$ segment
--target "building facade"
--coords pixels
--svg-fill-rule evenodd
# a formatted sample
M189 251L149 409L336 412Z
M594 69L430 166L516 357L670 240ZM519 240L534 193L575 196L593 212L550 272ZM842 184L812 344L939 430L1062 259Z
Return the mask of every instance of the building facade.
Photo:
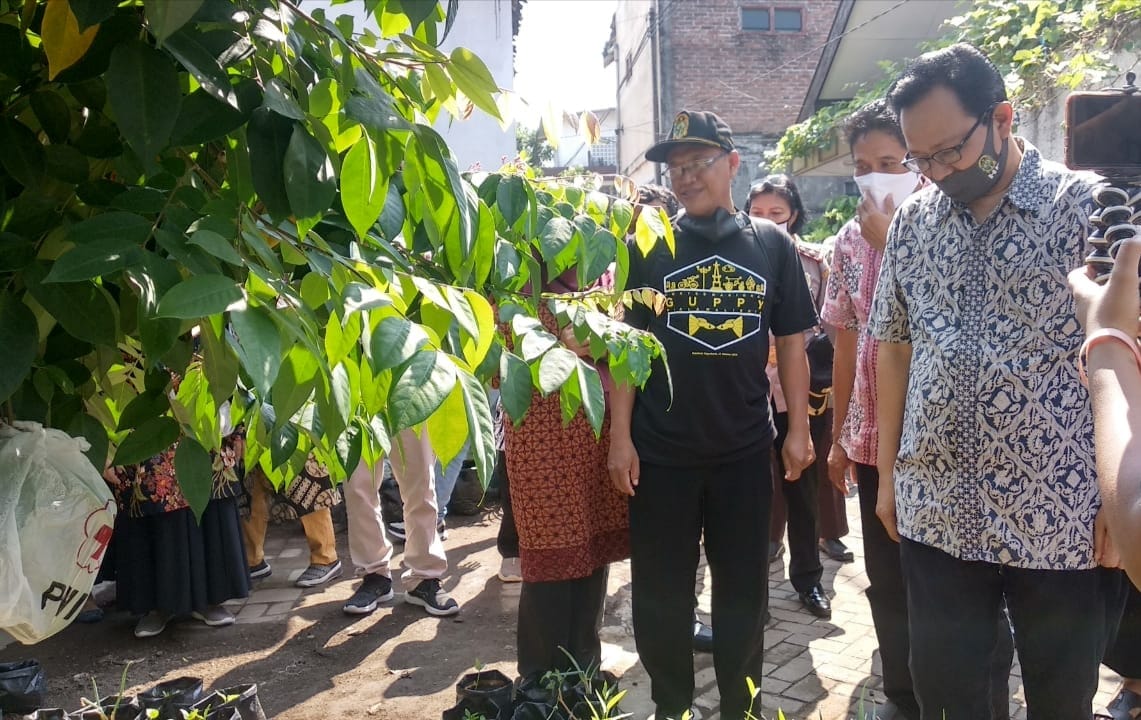
M734 185L734 198L741 204L751 181L767 172L762 158L789 125L796 123L842 3L835 0L714 0L619 0L607 53L617 72L618 171L640 182L662 182L661 169L643 160L645 149L667 134L677 111L684 109L713 110L731 125L743 164Z

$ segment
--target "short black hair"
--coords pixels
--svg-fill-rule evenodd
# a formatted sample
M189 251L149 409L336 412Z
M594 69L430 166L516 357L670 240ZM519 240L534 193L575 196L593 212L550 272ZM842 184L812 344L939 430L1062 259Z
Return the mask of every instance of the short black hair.
M651 183L643 184L638 187L638 202L642 204L660 204L666 211L668 216L672 218L678 214L679 210L679 202L675 194L668 188L664 186Z
M880 98L869 103L858 109L847 118L844 125L844 130L849 147L854 146L858 141L871 132L879 131L897 139L901 146L906 147L906 142L899 125L897 117L885 98Z
M759 181L755 182L750 188L748 200L744 211L748 212L753 198L758 195L772 193L782 198L789 204L790 210L796 214L796 218L788 227L789 234L798 234L807 223L807 213L795 182L788 176L784 174L772 174Z
M978 118L997 103L1007 100L1006 88L1001 74L992 61L975 46L965 43L958 43L948 47L924 54L909 63L901 75L896 79L887 92L887 97L892 109L896 114L917 104L936 87L944 87L953 92L966 112Z

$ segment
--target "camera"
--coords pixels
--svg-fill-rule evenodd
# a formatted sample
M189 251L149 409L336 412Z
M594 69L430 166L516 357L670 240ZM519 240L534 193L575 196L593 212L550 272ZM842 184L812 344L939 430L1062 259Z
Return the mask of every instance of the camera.
M1136 75L1132 72L1127 74L1125 87L1111 90L1073 93L1067 98L1066 115L1065 160L1070 169L1093 171L1105 179L1095 187L1093 195L1096 208L1089 218L1095 229L1088 239L1093 248L1085 262L1096 269L1098 283L1107 279L1121 243L1141 234L1141 97L1135 84Z

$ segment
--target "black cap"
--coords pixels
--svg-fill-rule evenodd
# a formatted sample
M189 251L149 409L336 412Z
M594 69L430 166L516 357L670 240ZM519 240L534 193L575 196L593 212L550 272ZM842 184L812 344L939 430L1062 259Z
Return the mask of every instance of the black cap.
M686 145L701 145L720 148L728 152L735 149L730 128L721 118L712 112L683 110L677 114L669 138L651 147L645 154L646 159L652 162L666 162L669 151L674 148Z

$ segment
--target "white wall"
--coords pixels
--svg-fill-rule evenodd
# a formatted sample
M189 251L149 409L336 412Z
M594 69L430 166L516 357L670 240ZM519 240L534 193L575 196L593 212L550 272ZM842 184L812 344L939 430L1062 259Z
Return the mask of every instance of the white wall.
M629 176L639 183L653 182L655 178L655 167L644 159L644 152L657 141L654 133L653 70L648 13L653 5L653 0L620 0L615 19L616 24L619 120L619 147L618 172Z
M473 51L486 65L500 87L510 90L514 84L511 8L511 0L459 0L459 8L455 22L441 49L449 54L455 47L465 47ZM498 121L476 109L467 120L456 120L444 110L437 120L436 129L442 134L455 155L460 169L464 170L476 163L489 170L499 169L504 157L511 160L516 154L515 130L513 124L502 130ZM351 14L356 20L356 28L364 27L365 9L363 0L357 0L331 7L328 0L303 0L302 7L307 10L324 6L327 15L332 18ZM376 21L370 17L368 25L376 30Z
M553 163L557 167L580 166L587 166L590 150L582 136L574 126L565 118L560 133L559 144ZM601 132L601 138L613 141L617 125L616 121L617 115L615 108L592 110L599 121Z

